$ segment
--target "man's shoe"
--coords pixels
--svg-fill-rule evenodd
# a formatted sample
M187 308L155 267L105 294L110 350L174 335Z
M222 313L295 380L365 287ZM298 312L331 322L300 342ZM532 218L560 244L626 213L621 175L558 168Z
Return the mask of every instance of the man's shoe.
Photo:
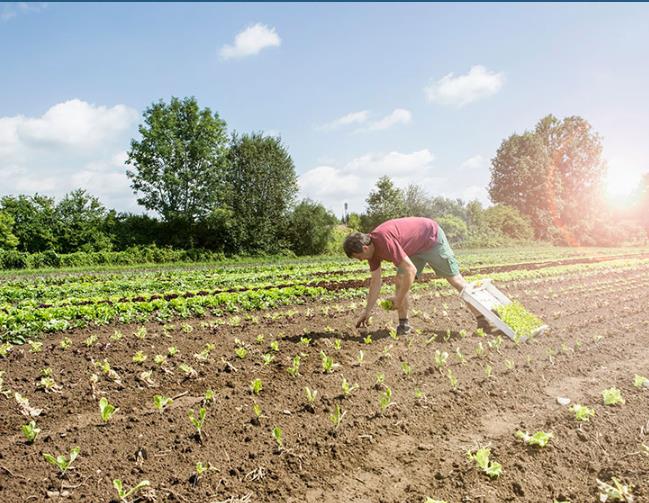
M406 335L411 332L412 328L408 325L398 325L396 329L397 335L401 336L402 335Z

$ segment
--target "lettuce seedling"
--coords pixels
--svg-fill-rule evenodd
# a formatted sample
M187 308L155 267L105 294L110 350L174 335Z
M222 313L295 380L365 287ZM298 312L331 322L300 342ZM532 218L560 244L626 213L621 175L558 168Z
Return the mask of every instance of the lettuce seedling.
M278 448L278 452L283 450L283 432L281 428L277 426L275 426L272 431L272 435L276 442Z
M205 393L202 402L205 407L209 404L213 403L215 399L215 392L211 389L208 388Z
M146 339L147 331L146 327L142 326L134 332L134 336L139 339L142 340Z
M14 347L9 343L2 343L4 344L0 344L0 357L6 357L9 352Z
M279 342L277 341L272 341L270 344L270 346L271 350L275 352L279 352Z
M98 336L93 334L84 340L84 345L86 345L86 347L90 347L94 345L98 340Z
M188 417L191 423L194 427L197 433L199 441L202 442L203 436L203 427L205 420L206 414L206 410L203 406L199 408L198 417L191 408L188 412Z
M299 371L301 359L300 355L295 355L292 361L292 366L287 368L287 372L293 377L297 377L299 375Z
M313 407L318 394L317 390L311 390L308 386L304 388L308 404Z
M387 311L395 310L394 309L394 304L392 300L390 299L386 299L379 302L379 306L383 309Z
M382 372L377 372L376 375L376 383L374 383L378 386L380 386L384 383L385 379L385 374Z
M541 447L545 447L553 436L551 432L547 433L542 431L538 431L531 435L526 431L524 432L519 430L515 432L515 438L522 440L525 444L535 446Z
M335 407L333 414L330 415L330 421L331 421L333 425L335 430L339 427L346 412L347 411L342 411L339 404L336 404Z
M191 378L195 378L199 375L197 373L192 367L185 363L181 363L178 368L184 374L186 378L191 379Z
M459 363L463 365L466 364L466 360L464 356L459 347L457 347L455 353Z
M614 387L612 387L602 391L603 400L605 405L611 405L624 404L625 400L622 397L620 390Z
M381 410L382 414L384 414L386 410L389 406L393 404L392 399L392 391L390 387L386 386L383 395L380 396L379 403Z
M248 350L244 347L239 347L235 349L235 353L238 358L241 359L245 359L248 353Z
M147 359L147 355L142 351L137 351L133 357L132 356L132 361L137 364L141 364Z
M116 478L113 482L113 486L117 491L119 499L123 503L128 503L128 499L137 492L144 488L149 486L150 484L149 480L144 480L140 482L135 486L127 491L123 486L122 480Z
M42 342L38 341L30 341L29 343L30 349L30 353L38 353L42 352L43 344Z
M447 501L445 500L439 500L428 497L427 497L424 503L447 503Z
M26 439L28 444L32 444L38 435L41 431L41 429L37 428L36 424L33 419L29 424L22 425L21 430L23 434Z
M342 379L341 387L343 394L344 397L348 397L354 391L359 388L359 384L350 385L350 384L346 379L344 376Z
M581 421L588 422L590 418L595 415L595 410L588 407L578 404L574 404L568 409L575 413L575 417L577 421Z
M105 424L107 423L115 412L118 410L114 405L110 404L107 398L102 397L99 402L99 408L101 417Z
M617 478L612 477L613 486L598 479L596 479L600 491L599 502L618 501L632 503L634 499L632 494L633 486L626 485L620 482Z
M364 344L369 345L373 342L371 334L368 334L363 340Z
M436 350L434 359L435 365L437 368L439 370L447 364L447 361L449 356L448 352L441 352L440 350Z
M262 414L262 410L261 406L257 403L255 402L252 407L253 411L254 414L258 421L261 418Z
M301 336L299 343L307 347L309 346L312 341L312 339L304 336L302 338Z
M359 350L356 360L356 364L360 366L363 364L365 354L363 350Z
M193 356L198 360L203 362L208 361L211 351L215 349L215 345L211 343L207 343L203 349L198 353Z
M174 346L172 346L167 349L167 353L169 357L173 357L177 355L178 351L176 347Z
M72 341L69 337L65 337L60 341L59 346L62 350L66 350L68 348L72 345Z
M24 416L28 418L32 417L36 417L40 415L43 409L38 409L30 406L28 399L24 397L19 393L15 391L14 397L19 407L21 412Z
M154 407L160 411L162 413L166 407L167 407L173 403L173 399L160 395L154 395L153 399Z
M264 390L263 389L263 385L261 379L257 378L256 378L251 382L250 387L251 392L255 395L259 395L260 391Z
M402 362L401 366L403 374L406 376L407 376L411 375L412 371L412 368L408 362Z
M342 343L340 339L335 339L334 342L334 348L336 351L340 351L342 347Z
M649 378L639 375L635 374L637 375L634 375L634 385L636 388L649 387Z
M63 477L74 461L78 456L80 452L80 447L74 447L70 452L69 459L64 455L60 455L55 458L52 454L43 453L44 459L49 463L57 467L60 471L60 477Z
M321 360L322 364L323 372L326 373L331 373L338 365L334 364L334 363L333 359L325 354L324 351L320 351Z
M452 370L449 368L447 372L447 376L449 380L451 386L454 391L456 390L458 385L458 381L457 377L453 374Z
M115 341L115 342L121 340L124 336L124 335L121 331L117 330L115 330L113 335L110 336L108 340Z
M479 448L474 454L470 449L467 453L468 461L474 461L481 470L491 478L496 478L502 474L502 465L496 462L490 460L491 450L488 448Z
M264 353L263 355L262 353L262 361L265 366L269 365L275 358L276 357L272 354L268 353Z

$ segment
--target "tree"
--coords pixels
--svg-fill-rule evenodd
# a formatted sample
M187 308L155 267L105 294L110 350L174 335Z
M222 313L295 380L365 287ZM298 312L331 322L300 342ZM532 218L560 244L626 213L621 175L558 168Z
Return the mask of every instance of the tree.
M14 223L15 223L13 218L10 214L0 211L0 248L5 250L10 249L15 249L19 242L15 235L14 235L12 231Z
M62 253L70 253L80 251L93 251L110 250L112 246L111 240L104 231L104 225L107 212L105 208L97 198L90 195L83 189L77 189L66 194L56 207L55 211L56 219L56 232L58 243L58 250Z
M466 223L458 217L453 215L448 215L440 217L436 220L443 230L450 244L459 244L467 238L468 234L468 229Z
M366 200L367 206L367 211L364 216L362 224L364 230L369 231L373 229L380 224L387 220L406 216L405 207L405 201L403 191L394 185L391 179L387 176L383 176L377 181L375 190L371 191Z
M173 97L168 105L162 101L152 104L144 113L144 125L139 126L141 141L132 140L127 162L135 168L127 171L133 191L140 194L137 203L148 209L158 212L166 222L178 220L189 225L204 217L220 205L223 186L224 165L227 143L226 123L208 108L200 109L195 97L180 99Z
M404 195L404 214L410 216L429 217L429 219L432 215L430 204L430 199L425 191L421 186L414 184L410 184L406 189Z
M452 215L462 220L466 221L466 210L464 206L464 202L460 199L452 199L441 196L436 196L429 201L430 217L434 219L444 216Z
M584 221L596 218L601 201L601 191L602 179L606 172L606 166L601 157L602 151L601 138L593 131L589 123L581 117L568 117L562 120L550 115L540 120L533 132L526 132L521 135L514 134L502 142L492 163L489 193L493 202L510 205L531 218L537 238L553 238L556 230L570 242L572 230L583 226Z
M533 238L534 232L529 219L521 214L517 209L505 205L499 204L484 210L483 215L484 223L493 230L503 235L513 239L528 240Z
M36 194L30 197L23 195L15 196L4 196L0 202L0 210L12 217L14 221L12 232L18 240L18 250L33 253L56 249L55 222L54 210L55 206L54 199L46 196Z
M320 254L324 252L331 237L333 227L337 222L337 218L321 204L305 199L296 206L291 213L288 219L288 225L286 233L290 249L297 255L313 255Z
M280 250L283 244L278 240L286 226L286 218L298 190L294 164L288 152L277 137L265 136L259 133L233 135L228 153L225 180L227 190L226 205L235 220L231 227L230 241L235 251L241 250L249 253L260 252L275 252Z

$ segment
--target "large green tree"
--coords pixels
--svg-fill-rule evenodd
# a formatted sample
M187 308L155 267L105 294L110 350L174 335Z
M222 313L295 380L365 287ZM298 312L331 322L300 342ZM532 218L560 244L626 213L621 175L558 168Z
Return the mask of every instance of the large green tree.
M201 109L194 97L181 99L173 97L169 104L162 101L152 104L144 113L144 124L139 126L140 140L132 140L127 162L135 169L126 171L133 189L139 196L138 203L148 209L158 212L166 222L177 221L191 224L205 217L221 204L224 170L227 145L226 123L208 108Z
M18 197L4 196L0 202L0 210L13 217L13 233L19 241L18 250L32 253L56 249L57 243L55 232L56 223L54 198L36 194L32 196L19 195Z
M489 192L492 201L514 207L531 219L537 238L555 238L557 233L565 236L570 235L573 229L582 228L584 222L595 219L601 207L601 184L606 171L606 165L602 158L601 139L588 122L580 117L568 117L562 120L550 115L540 120L533 131L513 135L503 141L492 162Z
M0 249L15 249L19 242L17 237L13 233L13 226L15 222L13 218L10 214L0 211Z
M366 200L367 208L366 212L362 218L362 226L364 231L369 232L377 226L387 220L406 216L406 209L404 193L401 189L395 186L391 179L387 176L382 176L376 183L375 189L370 192Z
M328 242L330 241L333 227L337 222L336 216L326 209L322 204L306 199L298 204L289 215L287 229L286 233L290 249L294 251L296 255L314 255L322 253L326 250Z
M104 231L105 220L107 215L106 209L96 197L89 195L84 189L78 189L67 193L57 205L55 210L56 220L56 232L58 244L58 251L62 253L70 253L78 251L98 251L112 249L112 244L110 238Z
M250 253L279 251L283 245L279 239L286 224L287 217L298 190L297 178L293 161L279 138L256 133L239 135L233 134L229 150L225 181L227 189L226 206L235 221L221 222L229 231L229 246L236 251L242 251Z

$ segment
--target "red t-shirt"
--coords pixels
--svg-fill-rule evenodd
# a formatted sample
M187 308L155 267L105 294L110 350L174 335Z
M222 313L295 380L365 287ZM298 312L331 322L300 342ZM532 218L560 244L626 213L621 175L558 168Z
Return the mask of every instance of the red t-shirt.
M408 217L389 220L376 227L369 235L375 248L374 256L368 260L371 272L375 270L380 266L381 261L388 260L398 267L404 259L417 253L431 248L437 243L438 225L434 220L421 217Z

